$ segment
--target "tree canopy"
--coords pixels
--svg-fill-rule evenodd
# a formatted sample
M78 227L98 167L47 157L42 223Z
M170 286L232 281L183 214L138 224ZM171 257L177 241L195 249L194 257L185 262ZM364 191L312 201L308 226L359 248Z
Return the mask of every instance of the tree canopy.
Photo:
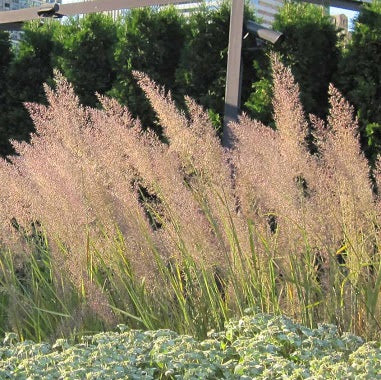
M99 106L95 93L106 94L127 105L133 116L138 116L145 127L152 127L160 133L160 127L148 102L131 74L135 70L143 72L170 91L177 104L182 108L184 95L189 95L208 110L216 128L221 125L224 101L230 10L230 2L224 1L216 8L202 6L186 17L173 7L136 9L129 11L116 21L103 14L88 15L82 18L74 18L62 24L55 22L34 22L26 24L19 45L12 51L7 34L0 32L0 82L2 89L0 96L0 155L12 152L8 138L27 139L33 128L30 118L23 105L24 102L45 102L43 82L51 83L53 69L57 68L73 85L83 105ZM264 44L261 48L252 35L244 39L242 54L243 81L242 86L242 109L250 115L267 124L272 122L272 82L268 57L271 50L280 53L285 64L291 67L301 90L301 97L306 113L316 114L324 119L327 112L327 91L329 82L334 82L355 106L360 122L360 132L367 156L374 160L381 148L381 45L381 0L375 0L371 5L364 7L357 20L352 39L342 52L340 35L323 8L299 2L286 2L275 19L274 28L284 33L286 38L283 44L275 47ZM244 19L256 19L253 9L245 5Z
M275 17L273 28L281 32L286 36L283 43L274 47L268 45L263 52L259 53L254 65L261 75L261 79L253 83L253 91L246 105L252 111L252 115L267 123L272 119L271 96L271 77L268 60L265 56L271 51L275 51L281 54L283 62L290 67L301 89L301 99L307 114L312 113L321 117L325 116L328 108L327 95L328 86L335 76L340 55L338 44L339 37L338 32L324 8L307 3L291 2L286 2Z
M370 4L364 6L355 22L354 30L352 34L352 38L345 51L340 67L339 83L340 87L351 103L355 106L360 125L360 132L364 149L368 157L373 161L381 151L381 0L375 0Z
M120 21L118 28L118 40L114 52L116 77L109 95L113 96L121 103L127 105L134 116L139 116L145 126L153 126L154 120L154 114L142 91L138 87L132 74L133 70L145 72L168 89L174 89L175 73L179 60L185 37L183 16L173 7L162 9L151 8L134 9L129 12Z
M93 106L97 104L96 92L103 94L110 90L115 77L114 64L114 51L117 40L116 31L117 27L112 18L101 14L91 14L80 19L72 19L66 24L57 26L53 37L56 44L60 48L55 57L55 65L73 85L82 103L86 105Z
M9 84L8 79L8 75L9 67L12 57L11 46L8 33L0 31L0 95L0 152L8 153L10 151L10 147L8 141L9 136L11 135L11 131L9 129L9 124L7 119L8 95Z

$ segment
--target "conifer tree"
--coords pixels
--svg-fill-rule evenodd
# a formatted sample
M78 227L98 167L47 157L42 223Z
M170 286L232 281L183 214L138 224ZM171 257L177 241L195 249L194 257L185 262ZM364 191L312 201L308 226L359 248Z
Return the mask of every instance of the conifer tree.
M360 129L360 133L362 140L362 145L368 158L374 161L377 155L381 153L381 0L374 0L371 4L364 6L355 22L355 26L350 44L348 46L343 59L340 65L339 76L339 84L341 89L351 103L355 106L359 120Z
M91 14L79 19L73 18L66 24L61 25L56 28L54 35L55 44L61 48L55 58L55 67L59 69L70 81L73 85L82 103L89 106L95 106L97 103L96 93L104 94L111 89L115 76L115 72L113 69L113 56L116 40L116 24L111 17L101 14Z
M52 37L52 33L57 23L49 22L42 24L38 22L30 22L24 27L22 37L17 49L16 53L11 62L8 72L7 80L9 83L7 111L6 111L8 123L9 133L6 139L28 140L31 132L35 130L29 115L24 106L24 102L31 102L29 101L44 103L46 102L43 86L43 82L49 82L52 76L52 60L54 45Z
M291 68L296 80L300 86L302 103L307 114L312 113L324 118L328 110L327 93L329 83L335 79L340 52L338 45L338 33L329 16L324 9L311 4L295 2L286 2L277 15L272 28L285 34L285 41L275 47L268 45L263 53L259 53L254 65L261 76L261 80L253 83L253 91L249 100L246 104L252 116L258 118L265 123L269 123L272 117L271 102L271 78L269 61L266 56L270 50L275 51L281 54L283 62Z
M115 49L115 62L116 80L109 94L123 104L127 104L130 110L134 116L139 116L145 126L152 127L155 119L153 110L138 87L132 74L132 70L139 70L148 74L168 89L174 89L175 74L184 40L184 19L174 7L162 9L156 9L148 8L134 9L127 13L120 23L118 30L118 42Z
M11 59L12 58L11 47L8 33L0 31L0 96L0 155L5 155L10 153L10 146L7 142L10 131L8 125L7 117L6 112L8 100L8 86L9 84L7 80L8 72Z

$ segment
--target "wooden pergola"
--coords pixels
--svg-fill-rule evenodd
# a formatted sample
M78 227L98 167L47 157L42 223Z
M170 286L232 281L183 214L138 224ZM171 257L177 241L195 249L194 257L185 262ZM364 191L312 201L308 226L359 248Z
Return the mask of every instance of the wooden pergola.
M50 4L48 3L41 7L28 8L12 11L0 12L0 29L7 30L20 30L24 22L48 17L55 18L60 18L64 16L72 16L83 14L103 12L115 10L128 9L151 6L177 4L186 2L183 0L94 0L91 1L63 4ZM224 126L223 133L223 144L229 147L230 136L229 127L229 123L237 120L239 114L240 106L241 68L241 57L243 22L244 0L232 0L229 36L227 72L225 92ZM354 11L359 11L364 3L370 3L372 0L364 0L360 1L354 0L304 0L302 1L324 6L331 6ZM261 37L261 29L256 28L255 32L260 39ZM264 32L269 31L265 28L262 28ZM190 2L197 2L201 0L193 0Z

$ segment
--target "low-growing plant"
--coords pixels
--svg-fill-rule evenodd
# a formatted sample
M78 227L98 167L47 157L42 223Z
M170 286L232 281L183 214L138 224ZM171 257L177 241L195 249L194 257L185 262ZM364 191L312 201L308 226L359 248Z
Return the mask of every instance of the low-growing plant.
M230 320L221 332L210 332L205 340L199 341L190 336L178 334L170 330L145 331L129 329L126 325L119 325L119 332L100 333L92 336L83 336L79 343L74 345L64 339L58 339L53 344L41 343L37 344L31 341L17 342L15 334L8 334L0 346L0 378L35 379L43 378L56 379L123 379L127 378L136 379L258 379L280 378L295 379L381 379L381 351L379 345L374 342L365 343L362 339L349 333L339 334L335 325L321 324L317 329L310 329L295 323L284 317L276 317L266 314L250 314L238 320Z
M45 88L49 105L26 104L37 129L29 143L13 143L18 154L0 162L1 190L0 237L4 252L1 257L0 283L2 288L2 330L13 330L23 339L42 339L68 335L70 331L76 336L124 323L131 327L150 329L166 328L203 338L211 328L221 329L230 316L241 316L247 307L294 317L310 328L323 321L337 324L340 328L368 337L379 337L381 263L378 249L380 204L371 187L368 164L360 151L352 109L335 88L330 88L331 113L327 125L314 116L316 154L311 154L307 146L308 125L299 99L299 90L289 70L273 56L275 130L245 116L230 126L233 138L231 150L223 148L206 113L191 98L186 98L189 117L178 110L170 96L142 73L135 73L136 79L150 101L163 128L164 140L147 130L114 100L99 96L103 109L82 108L68 81L56 72L56 90ZM380 181L378 170L374 177Z

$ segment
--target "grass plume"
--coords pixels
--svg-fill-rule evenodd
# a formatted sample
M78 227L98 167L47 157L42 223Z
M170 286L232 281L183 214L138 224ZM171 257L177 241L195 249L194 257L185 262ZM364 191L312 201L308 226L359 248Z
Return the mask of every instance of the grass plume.
M379 247L380 202L372 190L368 165L360 150L352 109L335 88L330 88L331 113L326 124L311 115L317 152L311 153L306 143L309 128L299 97L299 89L290 72L275 55L272 59L274 80L274 117L276 128L272 129L244 115L232 125L233 144L230 149L223 148L204 110L190 98L186 99L189 117L177 109L170 95L141 72L134 75L156 112L166 139L161 139L133 118L126 107L107 97L99 97L102 109L82 108L70 84L57 72L55 90L45 88L49 105L26 104L37 129L29 144L13 142L18 155L0 162L0 175L2 182L0 220L2 224L0 239L3 253L0 260L1 310L1 329L14 331L24 338L42 339L68 333L79 334L125 323L134 327L175 329L179 332L203 336L212 328L221 328L229 317L243 314L246 308L289 315L312 327L319 322L335 322L340 328L370 337L379 337L381 266ZM380 182L379 170L374 177Z

